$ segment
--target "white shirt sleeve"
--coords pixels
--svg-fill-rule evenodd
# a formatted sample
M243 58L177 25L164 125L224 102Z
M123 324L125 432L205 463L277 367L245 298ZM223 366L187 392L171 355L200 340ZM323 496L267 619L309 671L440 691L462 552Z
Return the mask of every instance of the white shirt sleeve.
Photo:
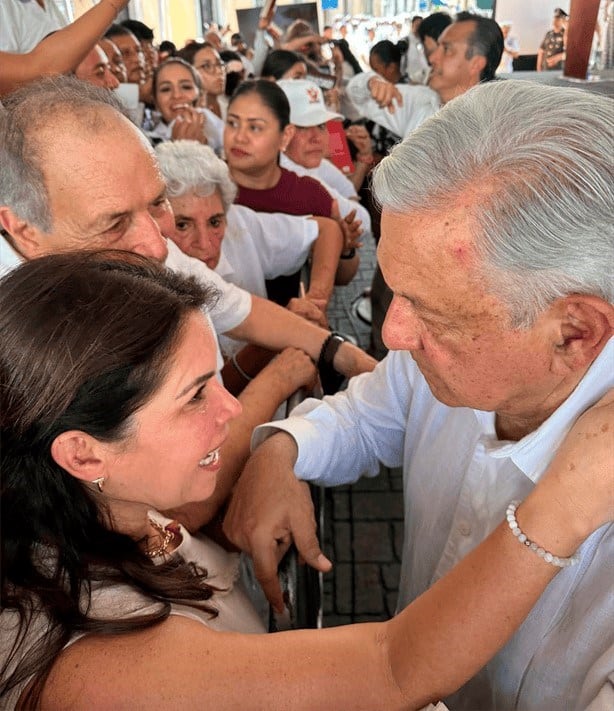
M438 95L428 87L398 84L396 86L403 98L403 103L400 107L397 103L393 114L386 108L380 108L371 96L368 86L369 79L378 76L372 72L366 72L357 75L350 80L346 89L348 95L362 115L398 135L404 138L413 130L440 108L440 101Z
M169 253L166 262L166 266L185 275L194 277L203 283L215 286L220 293L220 297L210 314L217 335L225 333L239 326L249 315L251 311L251 295L238 287L227 282L209 268L202 262L185 254L169 238L168 243Z
M338 168L331 162L327 159L323 159L317 171L325 183L329 185L345 198L356 200L358 196L355 187L348 177Z
M252 438L252 447L256 446L277 430L286 431L296 440L299 451L295 472L299 478L328 486L353 483L362 475L373 476L378 474L380 461L391 468L402 465L407 416L417 369L411 357L407 353L391 352L372 372L352 378L347 390L322 400L308 399L296 408L290 418L261 426L256 429Z
M313 242L317 239L319 232L317 223L308 217L288 215L284 213L262 213L243 206L231 205L227 217L235 223L234 228L242 230L253 240L265 279L272 279L282 275L290 275L301 269L308 257Z

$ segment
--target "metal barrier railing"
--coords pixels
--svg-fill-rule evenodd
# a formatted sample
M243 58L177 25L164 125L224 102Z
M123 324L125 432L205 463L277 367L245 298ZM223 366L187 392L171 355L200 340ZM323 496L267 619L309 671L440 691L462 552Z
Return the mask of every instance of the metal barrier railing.
M323 624L323 577L321 573L306 565L300 564L297 550L293 545L281 561L279 568L279 576L286 603L286 610L281 614L270 610L269 632L298 628L321 628ZM322 487L310 486L317 524L319 537L324 532L325 500L324 491ZM299 390L288 399L286 414L289 415L295 407L305 399L305 391Z

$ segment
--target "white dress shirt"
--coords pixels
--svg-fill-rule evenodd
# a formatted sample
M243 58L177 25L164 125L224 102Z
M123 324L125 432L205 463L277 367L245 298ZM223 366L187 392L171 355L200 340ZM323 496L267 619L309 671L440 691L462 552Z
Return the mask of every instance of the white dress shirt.
M374 77L382 79L372 72L364 72L357 75L351 79L346 88L346 93L362 115L387 129L395 134L404 138L424 121L438 111L441 106L439 95L427 86L399 84L395 86L403 97L403 103L400 107L397 103L393 114L386 108L382 108L372 99L368 86L369 80Z
M436 400L408 352L391 352L371 373L353 377L347 390L321 402L311 399L300 405L292 418L256 429L254 444L276 429L284 429L296 439L299 449L296 470L298 477L328 486L355 482L361 475L376 476L380 461L390 467L404 466L405 533L398 608L407 605L453 567L503 520L506 506L513 499L523 499L541 477L568 430L580 414L614 385L614 339L611 340L569 398L539 428L517 442L498 441L495 431L495 413L449 407ZM446 703L454 711L552 711L573 710L610 711L614 706L614 628L612 624L614 609L614 524L598 529L581 547L581 563L559 573L514 637L486 667Z

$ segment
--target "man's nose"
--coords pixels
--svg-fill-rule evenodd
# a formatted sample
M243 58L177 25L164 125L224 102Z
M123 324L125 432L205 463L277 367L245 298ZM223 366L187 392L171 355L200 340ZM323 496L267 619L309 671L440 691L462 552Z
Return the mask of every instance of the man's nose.
M400 299L395 296L388 309L382 329L382 337L386 346L391 350L400 350L413 351L422 349L422 337L423 325L421 321L416 315L409 303L400 303Z
M155 259L159 261L164 261L168 253L166 242L160 231L159 226L152 216L147 213L142 219L138 220L134 227L135 238L130 250L143 256Z

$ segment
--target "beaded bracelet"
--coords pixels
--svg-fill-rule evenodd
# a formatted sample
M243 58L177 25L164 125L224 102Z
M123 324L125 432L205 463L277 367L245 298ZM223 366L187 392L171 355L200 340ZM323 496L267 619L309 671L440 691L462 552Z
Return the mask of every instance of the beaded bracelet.
M580 556L576 553L570 557L566 558L557 556L547 551L536 543L528 539L526 535L522 532L516 519L515 513L520 502L517 500L510 502L506 510L506 518L512 533L518 540L521 543L535 553L547 563L551 564L557 567L563 568L575 565L579 562Z

